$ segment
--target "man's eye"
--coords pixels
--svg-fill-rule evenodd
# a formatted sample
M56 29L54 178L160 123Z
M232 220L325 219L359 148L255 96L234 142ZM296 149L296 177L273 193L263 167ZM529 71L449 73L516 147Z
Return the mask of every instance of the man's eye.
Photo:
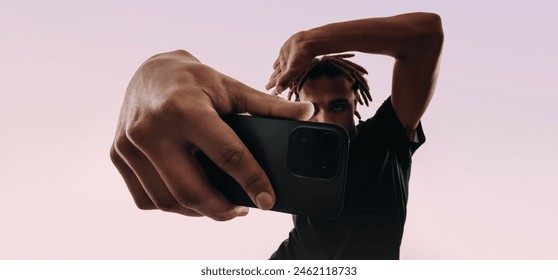
M346 106L344 105L346 104L335 104L333 105L332 105L331 109L334 111L340 111L344 110Z

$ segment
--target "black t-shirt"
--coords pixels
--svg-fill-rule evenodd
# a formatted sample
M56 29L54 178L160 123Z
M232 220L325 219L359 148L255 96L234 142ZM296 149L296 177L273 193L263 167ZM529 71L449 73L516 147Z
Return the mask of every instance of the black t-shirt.
M421 125L417 127L415 141L410 141L391 104L391 98L388 98L379 108L373 117L357 125L358 136L351 142L344 210L340 216L332 220L323 220L302 216L293 215L294 228L270 259L399 259L399 252L405 220L412 155L425 140Z

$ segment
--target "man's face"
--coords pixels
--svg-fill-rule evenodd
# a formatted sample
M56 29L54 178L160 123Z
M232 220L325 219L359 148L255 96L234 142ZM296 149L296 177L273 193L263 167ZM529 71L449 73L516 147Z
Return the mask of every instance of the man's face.
M354 114L356 110L356 99L354 91L352 89L352 84L343 76L332 78L325 76L315 79L306 81L299 94L300 101L308 101L314 104L315 111L310 121L337 124L345 128L348 132L351 138L356 137L357 133L356 127L354 121Z

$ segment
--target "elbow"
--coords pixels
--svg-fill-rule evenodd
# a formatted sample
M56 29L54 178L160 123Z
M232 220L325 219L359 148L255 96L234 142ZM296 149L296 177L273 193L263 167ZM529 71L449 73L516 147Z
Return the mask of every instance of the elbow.
M442 47L444 39L444 35L441 17L437 14L433 13L422 13L418 23L415 25L417 29L415 40L416 38L415 43L419 45L422 50L426 48L435 50L440 51Z
M444 38L444 34L443 30L441 17L437 14L433 13L428 13L427 16L427 23L426 23L428 31L427 32L427 36L430 40L435 42L439 45L441 46L443 42Z
M408 23L409 28L405 35L406 39L406 48L401 52L399 54L398 58L407 58L415 56L421 56L427 53L435 55L439 55L441 52L444 39L444 35L441 18L438 14L432 13L415 13L411 15L412 19Z

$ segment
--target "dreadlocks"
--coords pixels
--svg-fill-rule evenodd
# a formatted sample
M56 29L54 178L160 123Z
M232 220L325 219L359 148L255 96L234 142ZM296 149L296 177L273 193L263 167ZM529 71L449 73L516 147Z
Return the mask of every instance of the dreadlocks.
M368 73L363 67L353 62L346 59L354 56L354 54L342 54L336 55L324 56L320 58L314 58L306 70L300 75L291 81L289 88L288 99L290 100L293 94L295 95L295 100L299 101L299 93L306 81L318 78L322 76L327 76L333 78L342 75L352 84L352 88L356 95L357 101L359 104L368 106L372 99L367 81L363 76ZM359 113L355 111L355 115L360 119Z

